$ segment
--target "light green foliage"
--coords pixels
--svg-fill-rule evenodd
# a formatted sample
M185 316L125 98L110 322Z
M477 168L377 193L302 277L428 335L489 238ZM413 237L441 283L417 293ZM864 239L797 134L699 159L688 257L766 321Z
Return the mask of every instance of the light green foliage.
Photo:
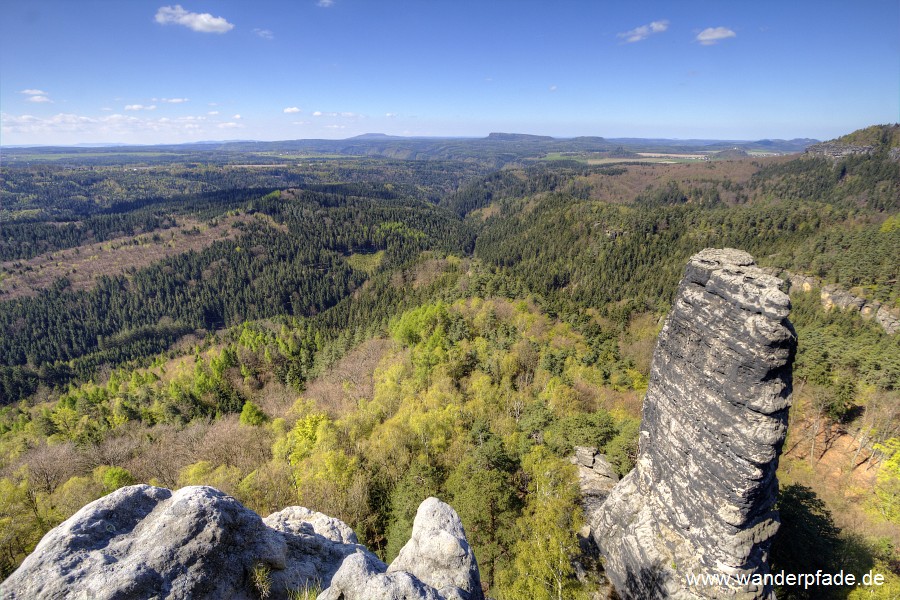
M287 593L288 600L316 600L323 589L320 582L316 582L314 583L309 583L301 588L293 590L288 590L288 595Z
M877 444L874 449L880 452L886 457L879 469L875 491L876 501L875 508L887 520L900 524L900 438L895 437L888 440L883 444Z
M271 568L263 563L255 563L251 570L251 581L258 596L261 600L266 600L270 596L272 591L271 586Z
M524 513L517 523L519 538L515 545L515 558L511 566L498 572L498 597L504 600L509 599L528 598L536 600L555 600L587 598L587 593L575 577L572 561L579 551L576 533L582 522L581 510L578 506L579 493L573 465L555 457L545 447L537 446L523 458L523 468L529 479L529 494Z
M237 491L242 478L241 471L236 467L225 465L215 466L207 461L200 461L183 468L179 473L178 486L205 485L215 487L233 496Z
M373 253L365 254L359 253L353 254L347 257L347 261L354 270L365 272L366 274L371 275L376 272L384 260L385 254L383 250Z
M309 405L299 400L294 407L302 407L301 410L304 414L297 419L294 426L287 435L277 440L273 448L274 457L290 462L294 466L310 455L317 443L328 435L332 427L332 423L325 413L313 411L307 413Z
M634 468L638 452L638 442L640 426L640 420L629 416L625 416L619 421L618 431L605 447L605 452L608 459L615 467L618 474L622 477Z
M3 551L0 555L0 577L7 577L29 551L30 552L40 539L55 523L47 513L46 500L36 493L25 478L15 480L3 477L0 481L0 529L3 533L0 539Z
M134 476L127 470L121 467L101 465L97 467L93 473L93 477L94 481L101 485L105 493L110 493L122 487L132 485L136 483Z
M250 401L246 401L244 405L239 420L242 425L253 426L259 426L268 421L268 417L257 405Z

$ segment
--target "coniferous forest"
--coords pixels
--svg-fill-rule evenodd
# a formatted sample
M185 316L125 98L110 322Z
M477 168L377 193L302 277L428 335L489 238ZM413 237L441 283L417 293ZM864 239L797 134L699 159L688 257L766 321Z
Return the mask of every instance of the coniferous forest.
M461 517L492 599L551 598L547 582L564 581L566 598L588 598L600 583L579 567L595 561L578 546L582 519L576 470L568 460L575 446L597 446L622 476L635 465L641 405L653 347L688 257L706 247L745 249L774 273L807 281L790 291L799 342L789 431L779 472L782 527L772 550L773 567L795 572L878 570L888 582L879 588L784 589L780 598L895 598L900 596L900 333L890 333L871 315L822 305L821 288L832 285L900 316L900 125L871 127L837 142L871 145L871 152L834 159L811 153L658 163L629 161L633 150L497 137L476 141L347 144L344 150L240 143L215 149L166 147L165 151L6 149L0 180L0 577L7 577L45 534L85 504L126 484L214 485L263 515L297 503L342 519L386 561L408 540L418 503L432 494L451 503Z

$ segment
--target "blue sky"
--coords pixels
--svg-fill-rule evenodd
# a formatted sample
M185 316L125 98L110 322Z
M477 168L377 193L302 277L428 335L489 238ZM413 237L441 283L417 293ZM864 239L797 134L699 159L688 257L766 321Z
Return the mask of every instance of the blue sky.
M0 144L163 143L229 139L343 138L367 132L425 136L482 136L494 131L576 136L748 139L808 137L828 139L871 124L900 121L900 4L897 0L813 1L792 0L640 2L636 1L416 0L169 1L122 0L5 0L0 18Z

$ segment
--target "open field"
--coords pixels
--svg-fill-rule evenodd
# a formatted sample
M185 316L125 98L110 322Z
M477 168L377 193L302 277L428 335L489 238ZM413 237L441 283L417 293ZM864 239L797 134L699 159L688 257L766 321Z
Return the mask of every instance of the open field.
M602 165L622 163L645 163L668 164L703 161L708 160L708 154L702 153L662 153L646 152L636 153L632 156L610 156L606 153L580 152L551 152L544 156L543 160L549 161L572 160L591 165Z

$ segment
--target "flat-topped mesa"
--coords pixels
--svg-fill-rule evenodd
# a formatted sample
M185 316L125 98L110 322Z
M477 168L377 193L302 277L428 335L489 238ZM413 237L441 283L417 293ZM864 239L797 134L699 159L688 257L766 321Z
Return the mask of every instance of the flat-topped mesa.
M602 506L588 517L605 562L606 574L624 598L736 598L757 599L773 597L769 587L745 585L704 586L687 584L688 575L739 575L768 573L768 550L779 523L774 507L778 487L775 472L786 432L796 335L787 319L791 302L782 289L783 281L760 270L748 253L731 249L706 249L690 258L671 311L659 335L652 362L650 382L643 407L638 466L617 485Z

